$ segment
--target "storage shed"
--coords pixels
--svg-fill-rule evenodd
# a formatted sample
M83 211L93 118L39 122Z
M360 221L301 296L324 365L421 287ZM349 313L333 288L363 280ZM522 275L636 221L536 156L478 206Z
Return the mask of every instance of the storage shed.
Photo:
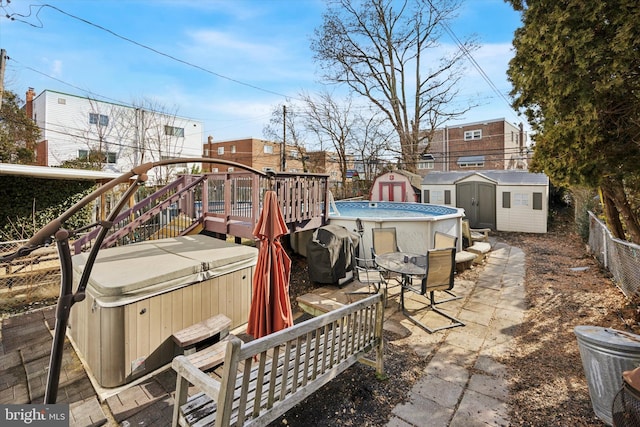
M369 198L372 201L411 202L420 202L420 191L422 180L421 176L407 171L397 170L396 171L388 172L378 176L374 181L371 187Z
M547 233L549 179L545 174L514 170L484 170L475 171L430 172L422 179L422 202L428 203L453 206L463 208L472 228L489 228L500 231Z

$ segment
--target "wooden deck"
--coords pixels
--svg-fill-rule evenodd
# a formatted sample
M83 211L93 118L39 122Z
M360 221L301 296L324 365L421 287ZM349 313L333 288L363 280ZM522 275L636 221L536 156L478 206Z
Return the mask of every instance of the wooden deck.
M161 238L204 232L220 238L232 236L239 242L242 238L253 239L253 230L261 211L263 195L268 190L275 190L278 195L279 204L290 233L316 228L326 224L329 207L328 186L328 174L303 174L279 173L269 177L247 171L241 172L213 173L182 176L119 214L101 247L108 247ZM75 241L72 248L75 254L88 249L100 230L96 229Z

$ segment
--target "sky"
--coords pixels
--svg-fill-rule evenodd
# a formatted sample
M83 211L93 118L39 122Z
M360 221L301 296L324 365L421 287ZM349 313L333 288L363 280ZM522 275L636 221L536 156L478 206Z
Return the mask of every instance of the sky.
M323 0L52 0L48 4L30 0L0 0L0 48L6 49L5 89L15 92L22 98L30 86L38 93L47 89L129 105L143 99L149 99L182 117L199 120L204 123L204 140L210 135L217 141L250 137L264 138L263 130L275 108L298 99L301 93L315 94L322 90L319 69L313 59L310 43L315 29L320 26L326 6ZM527 122L508 105L510 86L505 73L512 55L513 32L521 25L520 16L503 0L465 0L449 27L457 38L474 37L480 48L471 54L481 71L470 64L465 72L455 103L477 105L458 120L446 124L451 125L502 118L514 123ZM456 42L445 32L440 41L444 48L453 48ZM491 85L480 75L488 75Z

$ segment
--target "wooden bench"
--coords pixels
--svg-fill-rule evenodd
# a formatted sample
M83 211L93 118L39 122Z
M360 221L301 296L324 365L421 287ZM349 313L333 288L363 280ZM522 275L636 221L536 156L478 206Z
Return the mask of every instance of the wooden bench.
M231 320L226 316L222 314L217 314L212 317L173 333L172 338L179 348L183 349L185 355L196 353L197 347L209 339L217 336L220 340L228 335L231 324Z
M382 294L375 294L352 304L346 305L273 334L245 343L233 336L229 337L219 380L197 369L184 355L174 358L172 365L177 374L177 379L172 426L199 425L234 426L267 425L296 405L358 361L374 367L378 375L383 375L383 348L382 331L384 310ZM189 383L200 391L188 398ZM375 359L371 360L366 357L371 351L375 351Z

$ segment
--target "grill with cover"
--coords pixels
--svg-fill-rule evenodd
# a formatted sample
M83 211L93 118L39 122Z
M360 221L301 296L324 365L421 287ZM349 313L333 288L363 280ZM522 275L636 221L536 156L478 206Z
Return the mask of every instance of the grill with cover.
M312 282L327 284L335 284L341 286L353 280L353 272L355 264L354 251L358 248L359 240L359 234L349 231L343 227L335 225L327 225L317 229L313 234L312 238L307 244L307 254L309 269L309 277Z

